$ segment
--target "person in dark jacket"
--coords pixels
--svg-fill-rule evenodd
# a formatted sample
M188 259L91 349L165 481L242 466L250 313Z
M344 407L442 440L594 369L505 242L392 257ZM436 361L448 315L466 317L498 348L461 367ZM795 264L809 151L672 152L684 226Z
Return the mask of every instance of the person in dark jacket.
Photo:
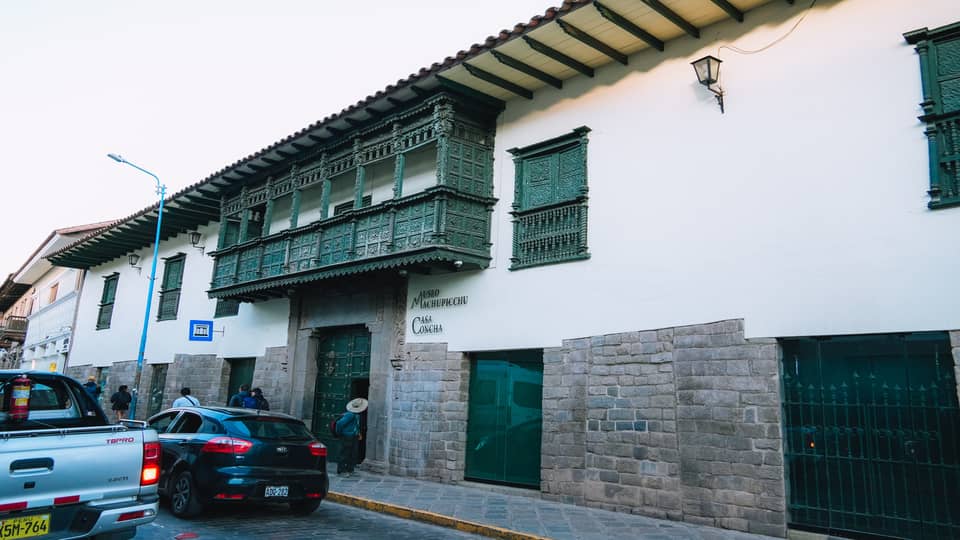
M238 393L233 395L228 402L228 407L233 407L242 408L244 399L245 398L250 396L250 384L242 384L239 388Z
M96 401L97 401L101 393L100 387L97 383L95 377L91 375L87 378L87 382L83 386L90 396Z
M127 385L120 385L117 392L112 395L110 399L112 405L112 409L116 416L118 423L127 417L127 412L132 399L132 395L128 391Z
M263 394L262 389L258 387L251 390L252 397L254 398L255 404L255 408L259 410L270 410L268 401L264 398Z
M341 445L340 457L337 464L337 475L352 476L357 462L359 444L362 438L361 425L361 414L367 410L368 404L367 400L363 398L356 398L347 403L346 412L336 423L337 433L340 439Z

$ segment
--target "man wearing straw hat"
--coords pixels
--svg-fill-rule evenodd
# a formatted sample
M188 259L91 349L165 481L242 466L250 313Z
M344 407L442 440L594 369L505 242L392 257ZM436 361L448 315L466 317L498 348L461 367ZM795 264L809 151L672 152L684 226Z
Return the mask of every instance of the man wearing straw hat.
M337 422L336 426L341 442L341 451L337 466L337 475L353 476L357 460L359 442L362 438L360 415L368 408L368 400L357 397L346 404L346 412Z

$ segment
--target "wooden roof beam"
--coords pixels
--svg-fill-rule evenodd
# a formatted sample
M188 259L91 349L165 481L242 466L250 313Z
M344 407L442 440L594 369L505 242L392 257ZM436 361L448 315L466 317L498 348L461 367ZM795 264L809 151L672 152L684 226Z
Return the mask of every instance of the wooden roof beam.
M640 0L662 16L694 38L700 38L700 30L663 4L658 0Z
M509 67L538 79L545 83L562 90L562 81L540 70L493 49L490 52L498 61Z
M436 75L437 79L441 86L448 88L477 100L488 104L492 106L502 108L505 103L500 99L463 84L457 82L447 78L442 75Z
M742 23L744 20L744 16L743 12L734 6L727 0L712 0L712 2L725 11L729 16Z
M604 54L614 60L626 66L629 60L626 55L571 24L561 19L555 20L562 30L570 36L588 46Z
M508 81L482 69L464 62L462 65L472 76L494 85L502 88L519 96L529 99L533 99L533 93L529 90L512 82Z
M594 77L594 70L590 67L528 36L522 36L522 38L533 50L585 75L589 77Z
M662 52L665 48L664 42L638 26L625 17L599 2L594 2L594 6L603 17L614 24L638 38L642 40L652 47Z

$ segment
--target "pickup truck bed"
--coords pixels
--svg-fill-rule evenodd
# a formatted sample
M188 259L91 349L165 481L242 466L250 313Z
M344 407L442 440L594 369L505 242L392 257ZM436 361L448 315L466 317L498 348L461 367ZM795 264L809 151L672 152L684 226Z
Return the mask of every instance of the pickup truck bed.
M11 380L23 372L0 371L0 540L27 538L45 540L94 537L117 539L134 537L136 526L153 521L157 511L157 480L159 473L159 445L156 432L139 422L129 422L124 425L110 424L103 412L75 380L55 373L26 373L33 383L28 419L21 422L13 422L9 416Z

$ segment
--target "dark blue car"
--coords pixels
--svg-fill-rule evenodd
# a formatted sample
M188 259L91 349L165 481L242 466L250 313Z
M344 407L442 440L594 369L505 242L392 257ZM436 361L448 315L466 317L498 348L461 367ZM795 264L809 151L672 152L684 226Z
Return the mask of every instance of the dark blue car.
M191 517L200 513L205 505L213 503L246 502L288 502L293 513L306 514L313 512L327 495L329 483L326 471L327 449L309 430L301 420L283 413L221 407L183 407L165 410L151 417L147 423L158 432L162 448L160 494L169 497L171 513L179 517Z

